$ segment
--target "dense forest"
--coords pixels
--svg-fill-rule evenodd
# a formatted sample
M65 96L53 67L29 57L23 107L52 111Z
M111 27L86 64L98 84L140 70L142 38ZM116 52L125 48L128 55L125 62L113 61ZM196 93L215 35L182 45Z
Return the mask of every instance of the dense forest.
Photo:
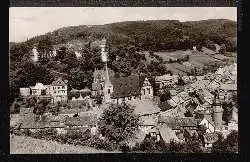
M197 21L189 22L182 22L175 20L130 21L102 25L65 27L46 34L34 37L24 42L18 43L10 43L10 102L18 96L19 88L33 85L37 82L41 82L44 84L50 84L54 78L50 71L54 71L65 74L65 79L69 80L70 88L82 89L86 86L90 87L92 82L92 74L95 69L99 69L103 67L100 56L100 51L98 46L92 46L92 44L104 37L106 38L109 51L109 60L108 65L113 71L119 75L129 75L132 73L145 73L152 76L164 74L171 72L163 66L161 58L148 62L145 56L139 51L155 51L180 50L191 49L195 46L199 47L204 46L213 49L213 44L225 45L225 51L232 52L236 51L236 42L237 24L233 21L222 19ZM77 40L85 43L80 49L81 56L78 60L73 50L62 46L56 49L58 54L54 57L51 53L56 45L64 45L73 40ZM39 61L36 65L30 61L31 50L36 45L39 53Z

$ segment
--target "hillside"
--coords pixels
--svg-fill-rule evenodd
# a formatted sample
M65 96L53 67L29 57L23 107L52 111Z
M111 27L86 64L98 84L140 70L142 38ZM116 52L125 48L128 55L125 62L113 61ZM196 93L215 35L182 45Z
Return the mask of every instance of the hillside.
M102 150L98 150L90 147L84 146L78 146L66 144L61 144L57 142L37 139L31 138L32 137L18 136L12 135L10 138L10 154L77 154L96 153L119 153L118 151L116 152L109 152Z
M78 89L82 89L86 86L90 88L93 80L92 76L93 70L103 68L103 64L100 57L100 50L98 46L99 41L105 36L107 40L107 45L109 48L108 56L109 58L108 65L113 71L119 75L127 76L132 73L143 73L151 76L162 75L167 73L188 74L191 69L185 65L182 65L182 61L178 63L171 63L167 62L166 58L175 56L170 52L174 52L179 56L193 48L193 46L202 47L213 48L215 43L223 46L225 50L229 52L229 55L236 51L236 37L237 27L236 22L223 19L212 20L207 20L187 22L182 22L175 20L130 21L99 25L85 26L87 25L65 27L46 34L34 37L24 42L18 43L10 43L10 101L12 102L18 95L20 87L25 87L33 85L37 82L45 84L50 84L55 78L54 74L65 77L69 82L70 88ZM194 66L204 67L202 65L209 65L211 67L210 63L223 57L222 55L206 56L206 51L196 54L190 54L190 60ZM31 51L35 45L39 53L39 62L35 65L30 61ZM218 60L218 66L224 62L224 60ZM56 56L51 55L55 50ZM190 69L188 72L184 69Z
M188 36L193 39L199 39L196 35L201 33L209 39L214 40L216 36L229 38L231 39L236 37L237 30L237 26L236 22L228 20L222 19L211 19L209 20L182 22L175 20L161 20L139 21L130 21L114 23L102 25L98 25L88 26L84 25L78 26L65 27L43 35L32 38L26 41L26 44L33 45L46 38L47 37L51 41L53 45L65 43L75 39L79 39L85 41L94 41L98 39L103 36L107 36L109 43L116 45L120 43L135 43L139 46L146 45L146 40L149 46L151 43L166 44L174 41L170 39L180 40L183 39L183 36Z

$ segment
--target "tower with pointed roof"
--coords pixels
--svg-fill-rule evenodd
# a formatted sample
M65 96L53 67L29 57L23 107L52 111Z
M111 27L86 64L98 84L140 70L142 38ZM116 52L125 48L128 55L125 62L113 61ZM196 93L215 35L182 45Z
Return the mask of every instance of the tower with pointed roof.
M107 64L107 55L106 44L106 40L104 37L101 41L100 48L101 46L101 52L102 60L105 64L105 74L104 79L105 77L104 84L104 90L103 88L104 95L104 99L106 103L111 101L111 94L113 91L113 85L111 83L109 76Z

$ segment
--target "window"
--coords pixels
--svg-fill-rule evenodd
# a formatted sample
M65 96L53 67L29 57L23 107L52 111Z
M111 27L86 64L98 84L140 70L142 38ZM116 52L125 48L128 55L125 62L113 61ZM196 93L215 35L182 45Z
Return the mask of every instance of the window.
M150 88L148 88L148 94L150 94Z
M143 93L145 96L145 89L143 89Z
M110 94L110 89L108 89L108 94Z
M62 90L63 89L66 87L62 86Z
M129 95L128 100L131 100L131 96L130 97Z
M60 87L59 85L57 89L60 89Z

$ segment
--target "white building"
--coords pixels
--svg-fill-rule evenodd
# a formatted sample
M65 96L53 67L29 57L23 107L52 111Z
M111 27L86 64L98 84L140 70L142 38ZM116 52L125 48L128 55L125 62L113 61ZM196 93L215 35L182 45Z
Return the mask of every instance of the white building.
M32 60L35 64L38 60L39 54L37 50L37 49L36 45L34 48L33 46L31 57Z
M63 101L67 101L68 100L67 93L67 84L60 78L56 79L58 80L53 81L50 87L50 93L53 99L53 101L54 103L59 101L59 102Z
M29 96L31 93L31 92L30 88L20 88L20 95L23 97Z
M48 92L48 86L44 85L41 83L37 83L35 84L37 85L33 86L30 87L31 91L31 95L38 96L42 95L46 95Z

